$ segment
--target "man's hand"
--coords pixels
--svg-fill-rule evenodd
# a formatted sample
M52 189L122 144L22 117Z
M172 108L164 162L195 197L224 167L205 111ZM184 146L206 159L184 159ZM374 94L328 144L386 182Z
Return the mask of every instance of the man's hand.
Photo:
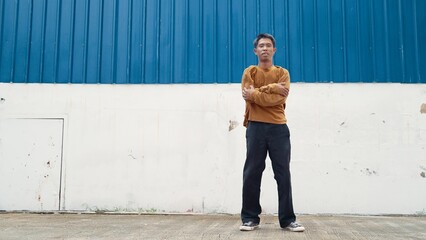
M251 95L251 94L255 91L253 86L251 84L250 88L246 88L245 86L242 92L242 95L245 100L248 101L252 101L253 99Z
M284 86L280 84L277 85L280 90L279 94L285 97L287 97L289 93L289 89Z

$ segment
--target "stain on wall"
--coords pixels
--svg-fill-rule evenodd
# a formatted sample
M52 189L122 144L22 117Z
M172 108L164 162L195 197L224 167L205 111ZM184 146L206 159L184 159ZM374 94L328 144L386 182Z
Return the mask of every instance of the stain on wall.
M234 129L238 126L238 122L236 121L229 120L229 127L228 131L232 131Z
M367 176L378 175L378 173L374 170L367 168L359 170L367 175Z
M420 112L423 114L426 114L426 103L423 103L421 106Z

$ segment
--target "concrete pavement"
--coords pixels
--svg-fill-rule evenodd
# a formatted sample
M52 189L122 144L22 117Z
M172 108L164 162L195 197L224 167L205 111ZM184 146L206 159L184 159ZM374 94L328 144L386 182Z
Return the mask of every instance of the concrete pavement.
M280 229L276 216L268 215L261 216L261 228L251 232L242 232L238 230L240 220L238 215L167 215L151 214L147 215L131 214L54 213L48 214L21 213L0 213L0 239L4 240L21 239L148 239L158 240L163 239L287 239L325 239L329 240L338 239L381 239L385 240L398 239L426 239L426 216L348 216L302 215L298 216L298 221L308 229L302 233L294 233Z

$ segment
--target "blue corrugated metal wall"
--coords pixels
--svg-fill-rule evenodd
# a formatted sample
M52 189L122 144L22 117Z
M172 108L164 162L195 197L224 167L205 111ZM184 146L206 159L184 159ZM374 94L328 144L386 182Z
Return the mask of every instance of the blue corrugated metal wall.
M239 82L243 69L248 65L257 63L252 51L252 40L259 32L268 32L276 35L278 51L275 58L275 64L289 68L293 82L387 82L426 83L426 0L90 0L0 0L0 82L31 83L218 83Z

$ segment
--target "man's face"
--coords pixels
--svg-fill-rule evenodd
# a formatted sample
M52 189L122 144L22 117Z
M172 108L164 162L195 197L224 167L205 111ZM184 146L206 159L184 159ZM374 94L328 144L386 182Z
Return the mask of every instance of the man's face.
M276 48L274 48L272 41L268 38L261 38L258 42L258 44L256 48L255 47L254 52L258 57L260 61L272 61L273 55L275 54Z

